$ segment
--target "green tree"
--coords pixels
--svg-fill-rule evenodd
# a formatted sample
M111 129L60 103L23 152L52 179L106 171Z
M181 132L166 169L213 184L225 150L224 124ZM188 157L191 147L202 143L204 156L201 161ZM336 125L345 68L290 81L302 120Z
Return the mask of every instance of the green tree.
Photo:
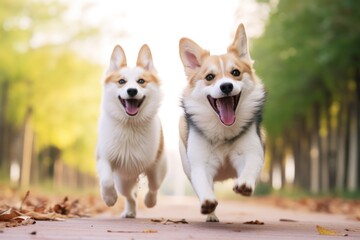
M10 161L21 163L24 183L28 184L31 168L34 180L41 170L42 164L39 160L39 153L52 146L58 148L61 153L60 157L66 163L83 172L94 173L94 152L96 136L96 125L100 95L99 85L99 79L101 75L101 67L79 56L73 49L81 41L96 37L96 30L81 23L66 24L62 22L62 17L67 7L54 2L14 0L3 0L0 4L0 77L0 166L2 170L2 176L8 176ZM57 36L61 33L63 37L58 41L53 42L46 38L52 35Z
M355 30L360 23L360 2L355 0L337 1L320 0L316 1L298 1L280 0L277 6L273 9L264 34L253 43L253 57L256 61L255 67L264 81L269 93L265 111L264 122L268 135L269 150L272 162L280 164L285 172L284 158L289 151L295 158L296 175L295 180L297 185L314 192L326 192L332 189L345 187L352 192L359 188L359 152L360 126L359 122L360 72L360 49L357 45L360 41L360 32Z

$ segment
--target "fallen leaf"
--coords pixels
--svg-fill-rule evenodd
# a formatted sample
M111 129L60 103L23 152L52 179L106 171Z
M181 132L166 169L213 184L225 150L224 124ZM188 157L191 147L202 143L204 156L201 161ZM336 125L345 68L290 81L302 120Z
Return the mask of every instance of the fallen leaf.
M63 215L58 214L54 212L50 213L41 213L29 211L29 212L26 213L26 215L31 217L36 220L42 220L59 221L64 221Z
M14 218L18 216L21 216L22 214L14 209L15 208L10 208L5 210L1 212L0 213L0 221L9 221Z
M299 222L297 220L289 219L280 219L281 222Z
M18 216L10 220L13 221L14 221L22 225L26 225L35 223L34 222L34 219L30 218L32 217L21 215L23 216Z
M257 220L253 221L248 221L243 223L243 224L247 224L260 225L264 225L264 222L258 221L260 220Z
M156 233L159 231L151 229L147 229L142 231L144 233Z
M156 233L159 231L151 229L146 229L144 230L118 230L107 230L107 232L112 233Z
M29 196L30 195L30 191L28 190L25 195L22 201L20 206L20 210L22 210L22 208L26 200Z
M153 222L155 222L160 223L165 221L165 219L163 218L159 219L149 219Z
M180 224L178 223L187 224L189 223L184 219L179 220L175 220L167 219L164 224L171 223Z
M188 224L188 223L185 219L177 220L168 219L166 220L163 218L159 219L150 219L152 222L161 223L165 225L169 223L179 224L180 223L184 224Z
M317 225L316 228L319 234L322 235L337 235L337 232L336 231L327 229L319 225Z

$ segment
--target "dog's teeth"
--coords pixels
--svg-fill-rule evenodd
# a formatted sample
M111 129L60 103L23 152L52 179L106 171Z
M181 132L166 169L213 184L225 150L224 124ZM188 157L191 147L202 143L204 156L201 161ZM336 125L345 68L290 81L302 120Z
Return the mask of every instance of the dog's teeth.
M220 108L220 104L218 100L215 99L214 102L215 100L215 104L218 110Z

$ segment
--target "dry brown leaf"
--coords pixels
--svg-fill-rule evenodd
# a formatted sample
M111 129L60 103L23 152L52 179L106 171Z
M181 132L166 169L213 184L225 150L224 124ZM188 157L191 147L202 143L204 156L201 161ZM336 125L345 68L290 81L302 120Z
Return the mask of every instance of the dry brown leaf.
M28 190L25 195L22 201L20 206L20 210L22 210L22 208L26 200L29 196L30 195L30 191Z
M247 224L260 225L264 225L264 222L258 221L260 220L257 220L253 221L248 221L243 223L243 224Z
M30 211L26 213L26 215L31 217L35 219L36 220L44 220L57 221L61 221L66 220L63 217L63 215L58 214L54 212L50 213L41 213Z
M319 225L317 225L316 228L319 234L322 235L330 235L335 236L333 235L338 235L336 231L328 229L325 228Z
M163 218L159 219L150 219L151 222L161 223L165 221L165 219Z
M116 231L112 230L107 230L107 232L112 233L155 233L159 232L156 230L150 229L146 229L141 231L140 229L139 231L135 230L114 230Z
M297 220L289 219L281 219L278 221L285 222L299 222Z
M156 230L150 229L146 229L141 232L146 233L156 233L159 231Z
M22 214L14 209L15 208L10 208L1 212L0 213L0 221L9 221L14 218L18 216L21 216Z
M188 222L184 219L179 220L175 220L167 219L164 224L171 223L180 224L178 223L184 224L188 224Z
M21 225L28 225L35 224L35 220L28 216L20 216L16 217L10 220L13 222L16 222L20 224Z
M152 222L161 223L165 225L169 223L180 224L178 223L183 224L188 224L188 223L185 219L177 220L168 219L166 220L163 218L159 219L151 219Z

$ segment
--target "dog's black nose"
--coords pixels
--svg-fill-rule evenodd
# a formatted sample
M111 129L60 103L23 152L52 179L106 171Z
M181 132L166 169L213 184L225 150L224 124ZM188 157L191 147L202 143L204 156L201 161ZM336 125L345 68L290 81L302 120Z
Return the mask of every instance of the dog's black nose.
M136 95L138 92L138 90L134 88L131 88L127 89L127 92L130 97L132 97L136 96Z
M222 83L220 86L221 91L226 94L232 93L231 92L233 89L233 84L231 83Z

